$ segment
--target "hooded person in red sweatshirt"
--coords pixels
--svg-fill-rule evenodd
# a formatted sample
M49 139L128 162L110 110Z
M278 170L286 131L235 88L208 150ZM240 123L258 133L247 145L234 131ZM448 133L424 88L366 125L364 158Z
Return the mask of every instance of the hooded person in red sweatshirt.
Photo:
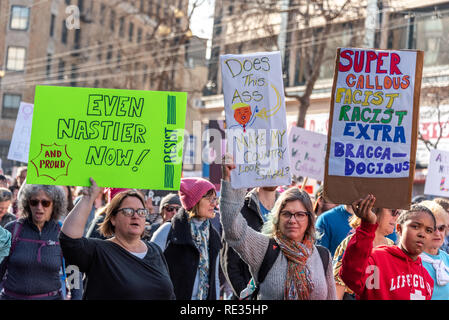
M340 272L340 276L346 285L356 293L357 300L430 300L433 292L433 280L422 265L420 255L424 245L430 238L435 228L435 218L430 210L423 206L413 204L409 210L403 210L398 219L396 228L400 238L397 246L379 246L373 249L373 242L377 226L376 221L376 216L372 210L375 200L373 194L368 196L353 203L352 207L356 215L362 219L361 225L356 229L355 234L349 242L343 257Z

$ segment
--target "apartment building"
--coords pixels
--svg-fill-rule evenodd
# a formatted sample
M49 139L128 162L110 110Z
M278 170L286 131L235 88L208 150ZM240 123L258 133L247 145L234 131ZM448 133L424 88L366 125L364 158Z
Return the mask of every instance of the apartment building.
M4 171L19 163L6 159L20 101L34 103L35 85L114 88L142 90L180 91L191 92L203 87L204 83L193 82L188 80L194 73L197 79L205 79L207 70L205 63L206 44L193 37L188 24L188 0L169 0L165 1L151 0L53 0L43 1L21 0L2 0L0 5L0 157ZM194 41L196 53L192 56L186 48L191 45ZM189 107L194 103L195 93L188 96ZM188 117L195 117L195 112L188 113ZM203 62L199 61L202 53Z

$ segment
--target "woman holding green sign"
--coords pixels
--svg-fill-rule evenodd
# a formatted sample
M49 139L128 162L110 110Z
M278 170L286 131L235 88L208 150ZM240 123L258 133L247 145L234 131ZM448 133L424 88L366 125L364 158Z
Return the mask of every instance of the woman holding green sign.
M175 298L172 283L169 276L167 264L161 251L157 245L141 241L144 234L145 219L148 214L144 199L139 192L132 190L123 191L116 195L107 206L104 221L99 229L108 240L83 238L84 228L93 204L101 190L91 177L91 187L84 189L82 198L65 219L60 238L63 253L68 263L78 266L81 272L87 273L87 282L83 299L138 300L166 300Z

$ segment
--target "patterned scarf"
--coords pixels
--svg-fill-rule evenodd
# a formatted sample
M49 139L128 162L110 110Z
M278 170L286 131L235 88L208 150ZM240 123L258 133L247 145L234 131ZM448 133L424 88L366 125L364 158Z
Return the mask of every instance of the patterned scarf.
M210 223L208 219L203 222L197 227L198 220L194 221L194 217L190 222L192 238L197 248L200 252L199 265L198 264L199 272L199 276L198 291L196 297L197 300L206 300L208 296L209 290L209 256L208 252L209 230Z
M306 262L312 250L313 246L310 236L305 236L303 242L293 241L284 236L278 231L274 238L279 245L283 253L286 257L288 261L287 275L285 284L284 295L284 300L309 300L310 294L314 287L311 278L310 272L306 266Z

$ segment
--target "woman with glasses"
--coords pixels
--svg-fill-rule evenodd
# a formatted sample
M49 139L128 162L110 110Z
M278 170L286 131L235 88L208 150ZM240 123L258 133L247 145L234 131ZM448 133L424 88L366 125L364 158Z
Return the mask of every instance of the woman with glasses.
M11 247L9 256L5 258L0 267L0 279L5 275L3 283L2 299L9 300L19 299L24 300L59 300L64 298L60 274L63 263L61 248L58 241L60 230L58 219L66 213L67 204L65 194L62 188L58 186L24 184L19 194L18 201L20 218L7 224L5 227L12 235Z
M432 300L449 300L449 255L444 251L440 249L448 232L449 220L449 214L437 202L428 200L420 202L419 204L424 206L431 210L436 220L436 227L430 240L424 246L424 252L420 255L424 267L432 278L434 282L434 290L432 296Z
M353 291L347 287L339 276L339 272L341 268L343 255L347 247L348 243L353 236L356 228L360 226L362 220L356 215L352 215L349 221L349 225L353 228L350 235L343 240L336 250L333 259L333 270L336 284L337 296L338 299L349 300L355 300L355 295ZM394 241L386 237L394 232L396 224L400 211L399 209L374 208L374 212L377 217L377 222L378 226L375 232L375 237L373 241L373 248L382 245L394 245Z
M100 231L107 239L88 239L83 236L85 225L92 207L93 203L101 191L94 180L90 179L91 187L84 189L82 198L65 219L60 237L61 247L68 264L76 265L80 271L86 273L87 279L83 299L136 300L166 300L175 298L166 263L161 250L155 245L142 241L146 218L148 214L143 196L135 190L128 190L117 193L106 208L105 218L100 227Z
M213 184L203 178L181 178L179 195L182 207L173 217L170 222L163 224L155 233L151 241L157 243L162 249L167 260L176 296L180 300L218 300L220 287L219 280L219 252L221 248L221 240L219 234L212 226L209 220L215 217L215 208L217 200L215 188Z
M330 253L326 250L328 258L326 264L315 244L315 216L313 212L312 203L307 193L296 187L290 188L282 193L276 201L272 210L260 233L249 227L240 212L243 205L246 189L231 189L231 171L236 167L229 155L223 168L223 178L221 185L220 210L225 239L247 264L255 280L260 270L266 254L271 248L270 242L274 239L273 249L279 245L281 251L267 273L263 282L258 285L258 299L265 300L332 300L336 298L336 291L332 271Z

